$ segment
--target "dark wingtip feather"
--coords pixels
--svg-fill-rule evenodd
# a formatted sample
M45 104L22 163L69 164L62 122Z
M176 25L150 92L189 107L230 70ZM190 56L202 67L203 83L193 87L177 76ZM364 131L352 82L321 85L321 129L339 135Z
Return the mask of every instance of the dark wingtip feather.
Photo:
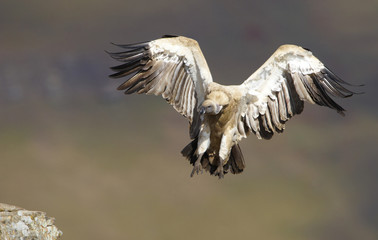
M351 94L346 97L349 97L353 95L356 95L365 94L365 92L359 92L351 91ZM362 84L360 85L352 85L358 87L362 87L366 85Z
M312 52L309 48L301 47L304 49L310 52Z
M165 35L164 35L160 38L174 38L179 36L177 35L173 35L167 34Z
M123 76L122 73L123 72L118 72L108 75L109 78L114 78L112 79L116 78L119 78Z
M111 44L116 46L119 47L127 49L131 49L142 48L148 49L149 47L149 42L143 42L128 44L119 44L111 42Z
M362 84L352 84L342 79L337 75L331 71L328 67L325 66L323 70L321 70L321 73L327 78L333 79L334 83L331 82L332 85L338 85L337 88L348 94L344 97L349 97L355 94L362 94L365 92L357 92L349 90L342 86L340 85L343 84L354 87L362 87L366 85Z
M337 113L344 117L345 117L345 111L347 110L343 109L342 110L338 110Z
M116 60L118 60L117 55L117 53L112 52L105 50L104 49L105 53L106 53L111 57Z
M314 102L322 106L326 106L336 110L337 112L341 114L341 112L345 111L342 107L333 100L327 93L328 90L324 88L321 83L316 77L315 75L311 75L310 78L311 78L314 85L314 88L310 87L308 82L307 81L303 81L307 90L311 97ZM348 89L342 90L338 89L334 91L339 91L339 93L343 93L340 91L345 91ZM331 80L330 83L332 83Z
M343 84L351 86L358 87L364 86L363 84L359 85L352 84L342 79L332 71L326 66L324 66L324 68L322 72L323 74L327 74L331 77L336 81Z

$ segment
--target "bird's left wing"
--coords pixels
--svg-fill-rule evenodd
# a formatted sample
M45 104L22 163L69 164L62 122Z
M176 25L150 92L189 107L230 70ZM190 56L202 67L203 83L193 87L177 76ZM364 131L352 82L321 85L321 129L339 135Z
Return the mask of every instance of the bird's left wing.
M283 132L286 123L293 115L302 113L303 107L303 102L306 101L311 103L329 107L343 115L345 110L334 101L329 95L344 98L353 95L353 92L342 86L342 84L348 84L333 73L308 50L298 46L292 45L283 45L254 73L239 87L244 94L242 107L239 118L238 129L241 137L246 137L249 131L255 133L258 138L270 139L275 132Z
M212 81L212 77L209 68L197 42L190 38L174 36L164 36L162 38L148 42L124 45L116 45L125 49L125 51L113 53L109 53L113 58L124 63L120 65L111 68L115 73L109 76L113 78L119 78L131 75L131 77L118 87L118 90L124 90L126 94L137 93L160 95L175 108L174 109L190 120L190 135L193 139L198 133L200 125L200 121L197 107L205 98L207 86Z

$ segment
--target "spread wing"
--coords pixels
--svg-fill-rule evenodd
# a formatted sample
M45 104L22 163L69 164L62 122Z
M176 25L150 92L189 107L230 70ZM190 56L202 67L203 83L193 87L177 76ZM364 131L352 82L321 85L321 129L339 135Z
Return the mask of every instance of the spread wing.
M343 86L346 82L339 78L320 62L310 51L295 45L283 45L254 73L240 86L244 94L244 104L242 108L238 129L241 136L246 137L247 132L252 131L259 138L270 139L275 132L281 132L284 130L286 121L296 114L300 114L303 109L304 101L332 108L342 115L345 110L332 99L330 95L343 98L353 95L354 93Z
M203 102L206 92L207 86L212 80L211 74L205 59L198 44L195 40L189 38L172 36L167 36L153 41L141 43L125 45L116 45L125 49L125 51L113 53L109 53L113 58L124 63L111 69L117 72L109 76L115 78L119 78L131 75L125 82L118 87L118 90L124 90L126 94L137 93L160 95L170 103L174 108L178 112L190 120L190 134L193 139L198 134L200 123L197 105Z

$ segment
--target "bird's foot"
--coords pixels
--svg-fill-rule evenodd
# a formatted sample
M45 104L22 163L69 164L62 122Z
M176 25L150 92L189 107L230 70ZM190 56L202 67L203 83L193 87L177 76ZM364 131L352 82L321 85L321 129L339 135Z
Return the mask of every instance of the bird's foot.
M220 179L224 178L224 173L223 164L222 164L218 165L218 166L215 172L214 173L215 176L219 176L217 177Z
M198 175L200 171L202 175L203 171L202 165L200 159L198 159L195 163L192 171L190 175L192 178L195 172Z

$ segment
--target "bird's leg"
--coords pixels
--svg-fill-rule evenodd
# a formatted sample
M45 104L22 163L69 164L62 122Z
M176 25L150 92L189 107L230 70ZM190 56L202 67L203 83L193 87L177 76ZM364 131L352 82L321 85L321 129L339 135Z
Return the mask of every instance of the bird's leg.
M200 154L194 164L194 166L192 171L190 175L192 178L195 172L198 175L200 171L202 175L203 171L201 161L203 154L204 153Z
M197 147L196 154L198 157L194 164L194 166L190 176L193 177L194 173L198 173L197 174L201 171L201 174L203 171L201 162L203 154L205 153L210 145L210 131L207 126L204 126L199 135L198 143Z
M232 130L225 132L222 137L221 142L219 153L219 164L216 171L213 173L220 178L218 179L224 178L224 170L223 166L227 163L232 146L233 140L232 142L232 138L234 133Z
M224 170L223 166L225 161L220 156L219 160L219 164L215 172L214 171L214 175L219 177L219 179L224 178Z

